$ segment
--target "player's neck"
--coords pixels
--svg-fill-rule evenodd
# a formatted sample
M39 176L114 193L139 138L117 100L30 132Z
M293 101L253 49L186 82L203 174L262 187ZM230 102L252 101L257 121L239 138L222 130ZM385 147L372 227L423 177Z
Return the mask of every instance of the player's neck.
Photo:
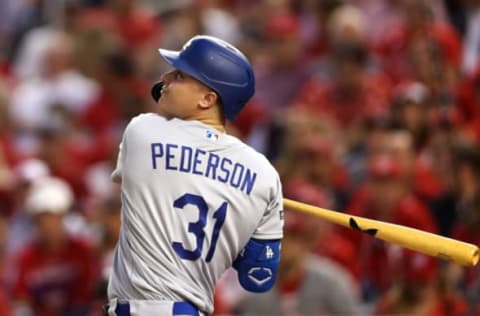
M226 132L225 125L221 123L215 122L207 122L203 120L201 122L212 127L213 128L222 133L224 133Z
M201 112L196 115L191 117L190 119L196 120L202 122L202 123L211 127L222 133L226 132L224 119L222 119L220 114L214 113L209 113Z

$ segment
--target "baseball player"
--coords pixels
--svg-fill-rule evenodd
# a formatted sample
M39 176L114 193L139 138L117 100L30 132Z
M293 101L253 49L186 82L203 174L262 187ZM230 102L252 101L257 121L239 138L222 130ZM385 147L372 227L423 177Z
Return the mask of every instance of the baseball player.
M254 93L255 80L251 65L242 53L227 42L208 36L195 36L179 51L159 49L160 55L175 69L162 75L161 81L153 86L152 95L156 102L156 113L138 115L125 129L120 149L117 166L112 175L113 180L121 181L122 224L108 290L109 301L108 316L139 315L145 316L162 315L204 315L213 313L213 295L215 283L226 269L232 266L238 271L238 280L247 291L265 292L273 286L277 274L283 225L282 192L278 174L265 157L236 138L225 133L225 119L233 120Z

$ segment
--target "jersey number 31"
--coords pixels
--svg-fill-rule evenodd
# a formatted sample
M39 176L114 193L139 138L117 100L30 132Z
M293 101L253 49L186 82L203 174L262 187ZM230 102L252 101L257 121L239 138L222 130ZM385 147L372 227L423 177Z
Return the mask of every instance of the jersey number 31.
M192 260L196 260L201 257L205 236L204 228L206 225L207 219L208 205L202 196L186 193L174 201L174 207L177 208L182 209L188 204L196 206L199 212L199 216L198 221L188 223L188 231L196 236L196 248L192 250L187 250L181 242L172 242L172 247L181 259ZM216 219L211 238L211 243L205 259L206 262L210 262L214 254L219 235L220 230L224 223L227 211L227 202L223 202L213 215L213 218Z

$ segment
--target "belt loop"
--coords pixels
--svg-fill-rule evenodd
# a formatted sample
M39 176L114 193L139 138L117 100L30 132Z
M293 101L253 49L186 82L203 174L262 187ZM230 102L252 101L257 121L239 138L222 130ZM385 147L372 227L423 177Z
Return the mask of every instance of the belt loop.
M173 310L172 312L173 316L200 316L198 310L195 306L188 302L174 302L173 306Z
M116 316L116 312L117 302L117 298L115 298L109 301L108 311L107 312L108 316Z

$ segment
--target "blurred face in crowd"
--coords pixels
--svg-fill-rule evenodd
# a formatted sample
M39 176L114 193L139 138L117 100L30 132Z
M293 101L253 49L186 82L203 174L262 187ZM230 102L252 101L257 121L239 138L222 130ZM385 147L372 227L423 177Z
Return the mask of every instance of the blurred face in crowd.
M7 222L7 218L4 216L0 216L0 266L3 261L4 256L5 254L7 239L7 227L8 229ZM0 271L1 273L1 269Z
M297 36L292 35L281 38L271 40L271 47L270 53L273 60L273 65L280 68L285 67L292 66L298 62L299 55L301 52L301 45L299 40Z
M196 118L201 109L207 109L214 106L218 106L218 95L199 81L192 77L178 70L173 70L166 73L161 77L164 84L157 108L158 113L168 118L172 118L177 117L183 119L189 119Z
M135 0L110 0L107 2L109 2L111 6L116 12L121 13L127 13L135 7L137 1Z
M363 81L364 66L367 58L365 48L358 44L354 43L338 43L336 47L333 48L335 56L334 63L335 61L335 75L337 88L341 91L340 97L349 95L356 92L361 88Z
M54 168L62 164L65 156L64 147L66 139L65 135L61 131L57 130L47 130L41 132L41 142L40 149L39 158L46 162L50 167Z
M406 25L411 29L417 31L425 31L426 26L433 18L431 10L429 6L428 2L413 0L403 0L399 1L401 13L405 16L406 20Z
M313 178L312 180L316 183L322 185L327 185L331 184L331 180L333 171L333 164L331 159L324 157L322 158L324 159L319 159L313 166L312 174Z
M59 74L68 69L72 66L73 44L70 38L66 36L59 36L54 42L45 54L44 73L47 76L54 76Z
M406 184L401 178L397 177L387 176L382 177L374 177L372 180L372 188L374 197L372 201L376 212L377 212L378 216L384 220L388 220L396 207L405 194L406 188Z
M410 175L413 170L415 155L413 145L413 140L412 136L409 132L405 131L394 131L387 134L389 135L385 139L386 143L384 145L385 153L390 156L395 158L400 164L403 172Z
M38 214L34 215L34 222L35 222L38 234L38 238L46 248L51 249L56 249L62 246L65 240L65 234L63 226L63 215L52 212L45 211Z
M417 39L419 40L415 40L410 43L408 54L412 69L417 79L427 85L432 91L436 91L440 88L439 86L444 80L445 69L444 62L439 45L433 42L429 42L422 38Z
M312 144L309 148L301 148L297 154L298 156L296 160L297 163L303 167L300 168L305 168L305 174L303 174L312 180L315 184L320 185L329 185L331 181L333 169L333 162L332 155L330 151L331 149L326 147L330 145L325 145L323 149L321 145L316 146Z
M369 153L374 156L381 154L385 151L385 145L388 140L388 131L384 128L380 126L376 126L369 128L366 137L366 142L368 149Z
M403 106L402 110L400 114L405 125L407 129L413 132L417 132L425 126L426 120L426 114L424 106L421 104L417 104L410 102Z
M282 258L281 262L286 270L294 266L299 262L303 260L300 259L303 258L307 252L308 248L306 247L305 238L301 233L286 233L282 242Z
M293 274L302 268L303 264L306 257L310 252L316 243L319 230L321 229L316 220L309 216L303 214L295 213L295 211L288 210L285 212L286 219L285 234L282 240L282 252L280 264L280 273L285 276Z
M457 176L458 189L460 193L460 198L467 200L472 200L476 198L480 198L480 186L478 182L478 176L473 166L466 162L461 162L457 167L456 178Z
M2 86L0 86L0 129L8 129L10 126L10 120L8 110L8 100L5 92Z
M303 266L306 256L308 253L308 247L304 237L301 233L297 233L287 232L282 240L282 244L281 257L279 268L279 276L280 280L286 280L297 277L304 270Z

